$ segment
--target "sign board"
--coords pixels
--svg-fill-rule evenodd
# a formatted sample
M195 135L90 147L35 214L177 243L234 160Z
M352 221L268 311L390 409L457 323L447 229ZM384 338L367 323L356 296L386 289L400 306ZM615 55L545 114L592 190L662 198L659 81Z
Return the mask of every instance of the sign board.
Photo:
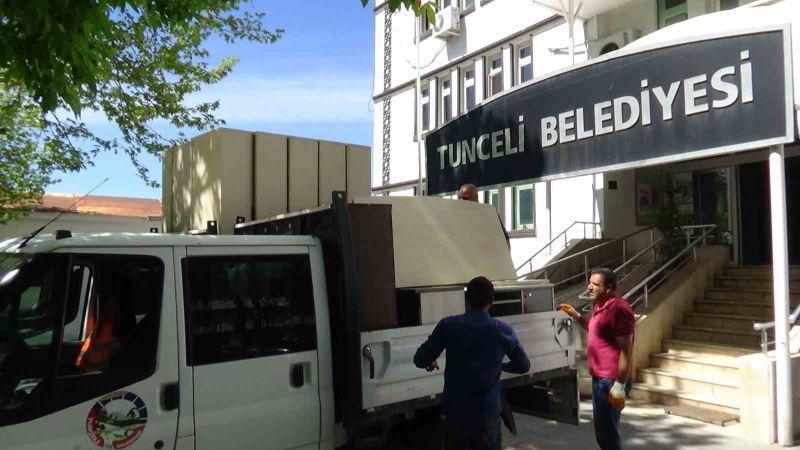
M791 54L788 25L639 49L592 61L509 91L435 130L426 137L428 194L454 193L463 182L487 186L525 181L539 181L711 156L794 141Z

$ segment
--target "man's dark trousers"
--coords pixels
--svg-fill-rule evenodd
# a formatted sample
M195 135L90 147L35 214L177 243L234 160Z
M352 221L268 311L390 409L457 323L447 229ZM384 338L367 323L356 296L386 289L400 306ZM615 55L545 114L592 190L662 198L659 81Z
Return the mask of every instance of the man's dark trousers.
M615 381L616 380L593 377L592 382L593 419L596 439L598 444L602 450L622 450L621 438L618 429L620 419L621 411L612 407L608 401L609 392ZM625 389L626 395L630 392L631 384L628 383Z
M447 419L445 426L445 450L501 450L501 420L499 417L493 420L471 420Z

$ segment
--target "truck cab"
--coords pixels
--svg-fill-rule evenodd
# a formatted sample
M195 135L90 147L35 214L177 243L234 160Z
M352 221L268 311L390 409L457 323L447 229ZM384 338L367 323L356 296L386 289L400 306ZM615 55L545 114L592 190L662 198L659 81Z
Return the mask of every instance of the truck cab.
M175 448L180 449L258 448L331 448L333 444L333 405L330 338L325 284L319 242L311 237L279 236L186 236L105 234L76 236L58 240L51 236L36 238L20 249L21 239L4 242L0 248L0 439L5 449Z

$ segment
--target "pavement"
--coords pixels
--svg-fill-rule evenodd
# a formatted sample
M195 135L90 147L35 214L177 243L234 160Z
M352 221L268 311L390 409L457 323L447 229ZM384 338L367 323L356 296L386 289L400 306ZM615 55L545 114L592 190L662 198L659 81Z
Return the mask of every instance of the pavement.
M800 441L793 447L782 447L747 440L741 434L741 428L738 424L722 427L666 414L662 406L629 400L622 414L620 429L625 449L660 450L696 449L719 450L758 450L765 449L775 450L785 448L800 449ZM591 401L582 401L580 407L580 424L576 426L519 414L515 415L518 431L517 436L513 436L503 427L503 449L508 450L557 450L598 449L594 436Z

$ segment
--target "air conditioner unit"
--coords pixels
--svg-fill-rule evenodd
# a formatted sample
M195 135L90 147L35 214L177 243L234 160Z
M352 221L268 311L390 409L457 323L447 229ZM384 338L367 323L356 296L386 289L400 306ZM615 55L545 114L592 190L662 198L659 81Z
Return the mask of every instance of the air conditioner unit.
M451 36L457 36L460 32L460 12L458 6L451 6L440 9L436 14L433 28L433 36L445 39Z
M590 58L595 58L607 53L621 48L627 45L633 41L641 37L641 31L633 28L629 28L614 33L601 39L589 42L589 54Z

